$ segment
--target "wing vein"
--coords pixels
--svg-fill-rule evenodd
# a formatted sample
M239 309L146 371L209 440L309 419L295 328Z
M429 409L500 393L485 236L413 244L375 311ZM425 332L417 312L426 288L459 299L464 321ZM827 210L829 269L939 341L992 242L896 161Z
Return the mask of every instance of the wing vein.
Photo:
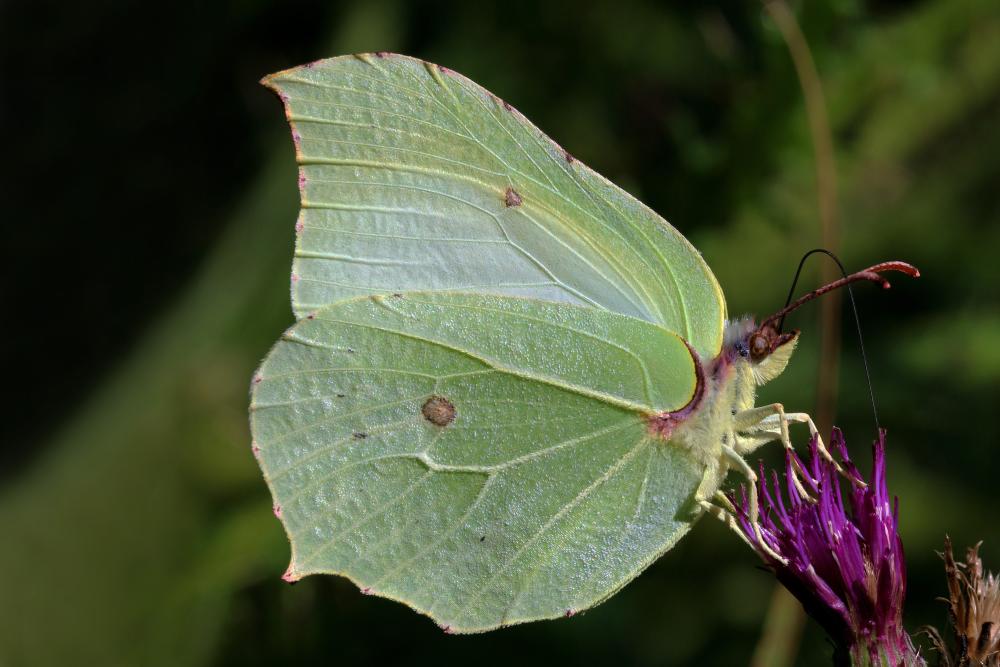
M563 517L570 513L584 501L597 489L609 480L629 462L643 446L649 445L645 439L640 439L632 448L616 461L601 475L551 517L526 541L519 547L511 557L507 559L503 566L493 572L489 578L474 592L470 596L464 607L459 611L458 616L462 615L479 600L491 584L504 574L528 549L540 539Z
M357 326L393 334L419 341L459 353L485 364L502 373L523 379L531 380L586 397L596 399L611 405L643 414L650 414L656 411L652 407L640 404L609 394L541 375L526 373L520 370L508 367L498 362L476 354L468 350L392 328L378 326L373 324L326 318L322 318L317 315L316 319L329 322Z
M383 512L403 501L419 487L432 478L434 472L428 469L423 475L406 487L404 491L387 502L379 506L336 534L327 539L299 564L305 570L308 563L314 560L338 540L355 531Z

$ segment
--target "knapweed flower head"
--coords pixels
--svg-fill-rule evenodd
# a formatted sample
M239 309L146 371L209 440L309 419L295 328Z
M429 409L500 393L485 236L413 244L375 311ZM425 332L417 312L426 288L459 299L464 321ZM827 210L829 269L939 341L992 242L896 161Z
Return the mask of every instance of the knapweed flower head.
M781 582L801 602L805 610L822 625L836 645L836 661L842 664L867 665L924 665L902 625L902 612L906 588L906 576L903 548L898 532L898 499L890 500L886 487L884 431L880 431L873 447L873 472L867 484L850 459L840 430L833 430L831 449L841 460L839 466L821 450L816 436L810 442L808 462L802 460L792 450L787 451L783 483L776 470L767 475L762 465L757 483L760 506L760 534L769 549L761 545L750 519L750 509L745 487L740 497L731 497L742 533Z
M950 651L939 633L934 628L925 628L932 642L941 655L941 664L945 667L1000 667L1000 577L984 570L982 561L978 554L980 544L967 550L965 563L957 563L954 558L950 539L946 535L943 555L949 593L947 600L952 630L954 647Z

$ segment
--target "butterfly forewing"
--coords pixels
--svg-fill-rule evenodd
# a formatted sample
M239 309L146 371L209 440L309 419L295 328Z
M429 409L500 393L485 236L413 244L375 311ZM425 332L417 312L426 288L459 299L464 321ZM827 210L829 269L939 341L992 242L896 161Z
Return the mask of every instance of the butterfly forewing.
M602 308L657 323L687 339L703 357L713 356L720 348L725 304L715 279L697 251L668 223L623 191L570 156L510 106L466 78L431 64L398 55L365 54L325 60L270 76L264 82L280 93L293 129L300 172L302 207L293 273L293 305L298 318L329 303L356 296L420 290L456 290L524 296Z

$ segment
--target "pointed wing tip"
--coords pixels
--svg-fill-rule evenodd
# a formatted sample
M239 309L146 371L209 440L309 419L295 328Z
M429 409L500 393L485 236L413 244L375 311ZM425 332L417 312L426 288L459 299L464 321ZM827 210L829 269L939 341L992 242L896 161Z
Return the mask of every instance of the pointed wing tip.
M280 84L281 78L293 71L293 69L284 70L267 75L261 78L258 83L279 98L284 108L286 117L289 112L289 101L288 97L282 89Z
M364 52L323 58L288 68L263 76L257 83L280 94L280 80L301 71L332 64L343 60L355 59L368 64L375 64L378 60L393 59L419 60L406 55L388 51L377 51L373 52Z
M258 83L268 89L280 95L280 79L291 74L300 68L302 66L297 66L268 74L259 79Z
M280 79L291 76L304 69L311 69L329 62L340 59L350 57L359 57L366 54L356 54L353 56L343 56L319 59L274 72L266 75L259 80L260 84L269 89L276 90L280 88L279 83Z
M333 59L321 59L318 60L277 71L264 76L257 82L261 85L277 94L285 101L282 95L280 83L283 78L289 77L304 69L311 69L322 63Z

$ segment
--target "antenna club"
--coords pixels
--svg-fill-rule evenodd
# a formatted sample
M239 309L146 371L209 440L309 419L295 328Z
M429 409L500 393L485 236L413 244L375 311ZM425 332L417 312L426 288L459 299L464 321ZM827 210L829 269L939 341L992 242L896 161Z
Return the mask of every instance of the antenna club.
M919 270L910 264L902 261L888 261L877 264L834 281L808 293L793 302L789 303L782 309L762 322L759 328L763 329L766 326L773 326L777 322L776 330L781 331L784 317L806 303L826 293L845 286L853 282L868 281L877 283L884 289L888 289L892 286L887 279L882 276L880 272L891 271L897 271L912 277L919 277Z
M884 271L895 271L903 273L911 277L916 278L920 277L920 272L916 267L906 262L900 261L887 261L870 267L865 270L877 273Z

